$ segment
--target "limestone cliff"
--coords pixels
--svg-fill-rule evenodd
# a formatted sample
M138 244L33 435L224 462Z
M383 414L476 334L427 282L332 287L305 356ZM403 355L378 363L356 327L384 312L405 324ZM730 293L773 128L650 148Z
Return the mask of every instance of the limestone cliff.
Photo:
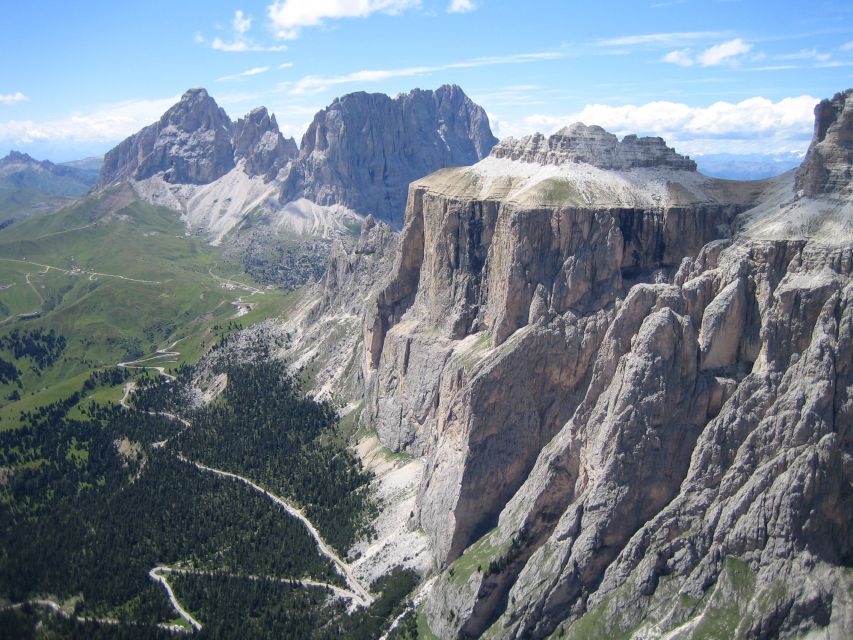
M616 139L602 130L576 125L553 136L503 143L474 167L443 170L412 184L395 264L369 303L364 319L362 373L368 417L386 446L422 455L427 465L410 526L430 535L438 577L421 608L438 637L544 638L556 632L573 637L705 637L711 628L727 637L791 637L813 632L841 638L853 629L851 590L853 483L853 359L853 241L826 231L851 225L845 180L829 179L816 197L803 192L808 168L833 157L831 175L844 175L840 160L849 139L848 92L818 111L817 136L799 176L745 183L709 179L657 139ZM797 231L771 220L785 201L799 212Z

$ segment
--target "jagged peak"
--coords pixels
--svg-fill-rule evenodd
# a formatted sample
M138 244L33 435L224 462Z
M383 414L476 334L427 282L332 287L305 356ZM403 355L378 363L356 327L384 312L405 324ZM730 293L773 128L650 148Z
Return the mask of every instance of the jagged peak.
M201 100L210 98L209 94L205 88L198 87L188 89L182 96L180 100L181 102L186 101Z
M252 119L261 119L269 115L267 108L264 106L260 106L252 109L245 117Z
M618 137L597 125L588 126L580 121L562 128L550 136L537 133L517 139L511 137L502 141L492 149L491 156L497 158L505 158L522 162L544 165L558 165L574 163L585 163L602 169L619 170L661 167L679 170L696 171L696 163L667 146L661 137L639 137L633 134L627 135L620 141Z
M4 158L0 159L0 162L22 162L39 163L41 162L31 157L29 154L15 150L11 150Z

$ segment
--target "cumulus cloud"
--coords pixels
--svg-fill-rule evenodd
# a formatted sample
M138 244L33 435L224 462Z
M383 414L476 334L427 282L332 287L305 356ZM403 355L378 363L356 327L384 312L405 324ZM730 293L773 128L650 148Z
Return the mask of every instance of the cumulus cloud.
M339 76L320 76L308 75L289 86L289 92L294 95L316 94L335 86L354 83L366 83L377 82L395 78L417 76L454 69L473 68L506 64L518 64L559 58L563 55L558 52L539 52L502 56L494 56L475 58L467 61L431 66L420 66L392 69L363 70Z
M284 39L297 39L302 28L320 26L328 19L351 18L363 18L375 13L396 14L408 9L420 6L420 0L275 0L267 9L267 14L277 37Z
M12 94L0 94L0 104L14 104L30 100L28 97L19 91Z
M254 67L238 73L224 76L217 78L217 82L224 82L237 80L259 75L268 71L269 71L269 67L266 66L262 67Z
M251 28L252 18L245 16L242 10L236 10L232 23L233 28L236 34L241 35L245 34Z
M737 103L717 102L706 107L691 107L682 103L660 101L637 105L614 106L602 104L590 104L578 112L562 116L536 114L517 122L497 121L499 135L524 135L537 131L551 133L573 122L583 122L588 125L597 124L620 136L635 133L642 135L659 135L681 152L695 155L724 152L737 153L765 153L800 152L805 150L811 137L813 122L813 109L818 100L807 95L782 99L778 103L758 96Z
M455 13L463 13L472 11L478 7L473 0L451 0L450 4L448 7L448 12Z
M0 122L0 140L15 143L30 143L40 141L65 142L107 142L120 140L134 133L143 127L157 120L165 110L177 102L180 96L154 100L133 100L101 106L88 113L74 113L61 118L43 121L23 120L11 120Z

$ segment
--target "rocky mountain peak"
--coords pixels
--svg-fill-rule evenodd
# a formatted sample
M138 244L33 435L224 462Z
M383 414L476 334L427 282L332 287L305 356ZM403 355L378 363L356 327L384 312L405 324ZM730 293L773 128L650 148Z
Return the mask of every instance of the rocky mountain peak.
M218 128L229 130L231 123L226 113L203 88L193 88L184 93L178 103L165 112L160 121L161 127L171 125L183 131L190 133L205 129L214 130Z
M204 88L194 88L185 92L178 102L165 112L160 120L128 138L106 154L99 182L100 187L124 179L142 180L160 174L167 183L207 185L232 170L240 160L245 160L246 173L273 178L297 152L295 140L282 137L275 120L263 107L254 110L235 124Z
M118 180L129 178L141 180L162 172L165 181L171 183L207 184L234 168L233 150L231 144L231 123L227 115L203 89L191 89L182 96L178 103L165 112L158 122L148 126L125 140L105 155L99 185L104 186Z
M845 195L853 195L851 184L853 161L853 88L835 95L831 100L823 100L815 108L815 122L813 138L805 159L797 173L796 190L803 190L805 196L817 196L830 194Z
M234 126L234 160L246 159L245 170L250 175L263 175L268 179L273 179L287 163L299 153L295 141L291 138L285 139L279 129L274 115L269 114L265 107L260 107L253 110L243 118L239 119Z
M578 122L561 129L548 137L538 133L518 139L508 138L497 145L490 154L494 157L544 165L559 165L571 163L583 163L607 170L624 170L636 168L651 168L660 167L679 170L696 171L696 163L688 157L678 154L659 137L639 137L627 134L621 141L615 135L596 125L589 126Z
M299 158L282 190L281 201L288 201L303 197L322 205L341 204L363 214L373 213L379 218L398 224L402 222L408 186L411 182L440 168L472 164L485 157L497 141L492 134L485 111L468 98L459 86L445 85L434 91L417 89L392 98L384 94L359 92L341 96L317 114L303 137Z

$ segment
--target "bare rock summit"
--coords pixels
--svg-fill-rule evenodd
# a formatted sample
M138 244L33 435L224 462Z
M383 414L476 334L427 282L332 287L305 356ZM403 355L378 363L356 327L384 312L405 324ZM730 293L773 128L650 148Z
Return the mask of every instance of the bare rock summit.
M445 85L434 91L417 89L394 98L381 94L355 93L342 96L317 114L303 137L299 157L282 189L281 202L303 197L322 205L341 204L364 215L370 214L397 225L402 224L408 187L411 182L443 167L470 165L487 156L497 140L492 134L485 111L468 98L459 86Z

